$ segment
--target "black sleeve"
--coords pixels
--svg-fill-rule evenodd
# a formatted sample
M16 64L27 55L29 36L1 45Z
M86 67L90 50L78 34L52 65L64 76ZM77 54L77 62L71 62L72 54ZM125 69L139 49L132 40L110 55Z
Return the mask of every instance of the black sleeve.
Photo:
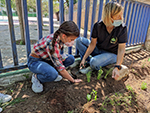
M127 27L124 27L118 39L118 43L126 43L127 41Z
M92 33L91 37L93 38L97 38L98 33L97 30L97 23L95 23L93 27Z

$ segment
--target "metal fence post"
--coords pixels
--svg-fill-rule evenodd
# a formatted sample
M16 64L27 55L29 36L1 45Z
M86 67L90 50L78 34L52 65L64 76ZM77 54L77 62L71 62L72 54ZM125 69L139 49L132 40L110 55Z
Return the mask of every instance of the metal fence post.
M10 0L6 0L6 5L8 17L9 24L9 28L11 41L12 50L13 56L14 65L18 65L18 57L16 47L15 35L13 22L12 15L11 5L11 1Z

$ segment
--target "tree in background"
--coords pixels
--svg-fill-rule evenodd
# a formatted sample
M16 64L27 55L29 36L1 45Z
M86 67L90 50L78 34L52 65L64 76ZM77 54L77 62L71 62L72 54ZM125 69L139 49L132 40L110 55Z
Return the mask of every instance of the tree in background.
M69 9L69 0L64 0L64 4L66 4ZM55 12L57 19L58 22L59 20L59 11ZM77 2L77 0L74 0L73 4L76 4ZM59 0L58 1L59 3ZM64 9L65 11L65 8ZM65 20L65 19L64 18L64 20Z
M15 0L17 12L19 21L20 29L21 39L20 44L23 45L25 44L25 40L24 31L23 18L22 10L23 12L22 5L22 0Z
M25 44L24 29L23 21L22 4L22 0L11 0L11 5L12 9L17 11L19 22L20 27L21 39L21 44ZM41 4L41 14L42 26L43 24L43 16L47 17L48 15L48 9L49 11L48 4L48 0L40 0ZM36 12L36 0L27 0L27 8L29 13L30 11L31 8L33 12ZM55 12L59 10L59 4L58 0L53 0L53 4L54 8L53 6L53 11ZM1 0L1 5L2 7L6 7L6 3L5 0Z

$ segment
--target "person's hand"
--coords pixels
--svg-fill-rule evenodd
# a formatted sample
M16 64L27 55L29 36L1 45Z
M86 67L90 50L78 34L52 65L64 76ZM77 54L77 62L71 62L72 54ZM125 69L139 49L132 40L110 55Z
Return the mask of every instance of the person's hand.
M80 79L74 79L74 83L78 83L83 81Z
M119 74L119 70L116 68L114 68L112 72L112 79L113 77L116 81L120 75Z
M85 60L83 58L80 64L80 68L81 70L84 66L85 67L84 63L85 65Z

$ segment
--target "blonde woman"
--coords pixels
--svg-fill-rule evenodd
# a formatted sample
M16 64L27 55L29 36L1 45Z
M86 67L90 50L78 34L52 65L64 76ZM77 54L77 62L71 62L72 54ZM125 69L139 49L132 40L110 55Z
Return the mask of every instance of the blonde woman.
M94 24L91 37L91 41L83 37L80 37L76 39L76 46L78 50L82 60L81 59L80 67L85 67L85 63L89 64L91 66L90 67L82 69L80 69L80 72L85 74L89 71L94 69L95 70L99 70L101 66L102 67L111 64L115 64L114 69L112 73L112 79L113 77L116 81L119 76L119 71L121 68L121 66L123 59L125 51L125 47L127 40L127 28L123 22L123 8L119 3L115 2L110 2L106 4L104 8L103 19L99 21ZM90 59L89 55L93 56Z

